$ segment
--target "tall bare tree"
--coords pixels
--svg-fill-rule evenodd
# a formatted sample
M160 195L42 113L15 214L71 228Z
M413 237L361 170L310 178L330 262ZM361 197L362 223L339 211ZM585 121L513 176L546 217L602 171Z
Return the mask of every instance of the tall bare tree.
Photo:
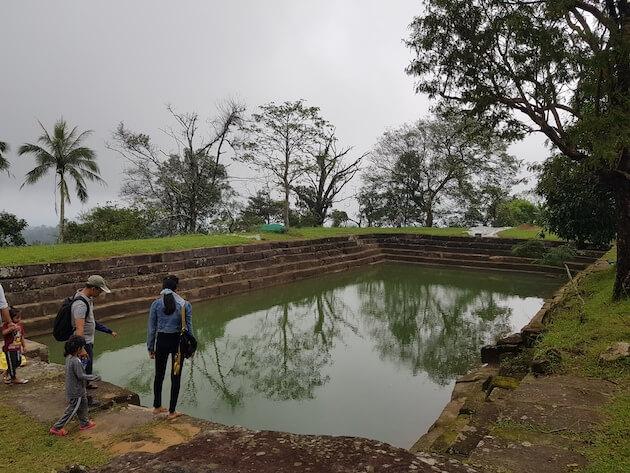
M161 212L164 223L162 227L170 234L181 232L192 233L202 230L212 212L218 207L229 187L226 166L221 158L233 145L234 132L241 125L245 106L237 101L227 101L219 105L217 115L210 121L208 134L204 134L200 129L200 121L198 113L179 113L169 106L168 110L177 126L163 131L176 146L176 151L168 152L155 145L147 134L130 132L121 122L113 136L113 142L107 146L122 155L129 164L121 193L136 206L155 209Z
M302 184L294 186L293 189L297 195L299 200L312 216L316 226L322 226L328 217L329 212L342 190L352 179L359 170L360 163L366 157L368 153L363 154L353 160L346 162L346 158L353 148L349 147L338 149L337 144L338 140L334 129L329 129L324 132L317 150L312 156L310 164L306 167Z
M277 104L273 102L259 106L258 112L253 114L251 120L243 127L245 138L242 144L242 151L241 160L269 174L273 182L280 188L284 195L284 226L289 229L289 212L291 189L296 182L306 171L309 165L308 161L316 149L317 144L327 124L320 116L318 107L307 107L302 100L292 102L288 101L281 104Z
M81 132L75 127L68 131L68 125L62 118L55 123L52 136L51 136L40 122L43 133L38 139L39 145L27 143L21 146L18 151L19 156L31 155L35 158L37 166L27 173L25 180L21 186L34 184L50 171L55 173L55 185L59 192L59 242L63 242L63 233L65 221L65 204L70 202L69 178L74 182L76 194L81 202L86 202L88 198L87 187L87 181L103 183L94 151L88 147L82 146L82 142L91 134L91 130Z

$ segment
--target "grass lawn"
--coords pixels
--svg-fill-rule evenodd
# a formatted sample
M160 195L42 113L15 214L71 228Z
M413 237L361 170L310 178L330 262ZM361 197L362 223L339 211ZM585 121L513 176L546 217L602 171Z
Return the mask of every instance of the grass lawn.
M542 229L541 227L526 225L521 225L521 226L509 228L498 233L499 238L533 239L542 240L540 233ZM545 236L544 240L557 241L561 240L558 236L552 233L545 232Z
M0 404L0 438L2 438L0 471L9 472L49 473L70 464L81 464L87 466L97 466L106 463L109 457L102 449L98 449L89 442L70 437L60 438L49 435L48 430L49 426L45 426L5 405Z
M630 340L630 300L615 302L611 301L611 297L615 274L615 268L611 267L601 271L594 272L581 281L580 290L585 301L583 309L582 304L576 297L571 299L560 309L554 313L552 323L537 349L540 354L550 349L558 350L563 357L557 371L572 373L579 376L605 379L617 384L621 388L620 393L606 409L609 421L601 430L591 435L589 439L590 447L584 452L592 463L586 471L590 473L615 473L630 470L630 359L626 358L617 362L601 364L598 359L600 354L614 342ZM609 259L615 259L614 250L605 256ZM584 322L580 322L580 313L582 309Z
M139 240L127 240L70 244L42 245L0 248L0 266L8 266L37 263L46 263L83 260L125 255L147 253L157 253L205 247L236 245L258 242L251 234L236 235L218 234L210 235L189 235ZM464 236L468 232L463 228L419 228L415 227L399 228L326 228L317 227L293 229L287 234L260 233L262 240L281 240L311 238L320 238L332 236L373 233L406 233L457 236Z
M426 228L422 227L382 228L374 228L376 227L364 228L351 227L347 228L341 227L335 228L313 227L301 228L292 229L288 234L300 238L321 238L333 236L350 235L357 235L375 233L404 233L430 235L449 236L468 236L468 229L458 227L440 228L430 227Z

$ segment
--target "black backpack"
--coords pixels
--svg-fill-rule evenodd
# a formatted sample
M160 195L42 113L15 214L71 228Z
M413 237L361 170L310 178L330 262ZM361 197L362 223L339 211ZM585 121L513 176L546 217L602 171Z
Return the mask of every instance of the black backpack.
M83 296L75 296L64 299L60 308L59 309L54 321L53 330L53 336L58 341L66 341L73 335L74 331L72 324L72 317L71 312L72 304L77 300L81 300L85 303L89 310L89 303Z

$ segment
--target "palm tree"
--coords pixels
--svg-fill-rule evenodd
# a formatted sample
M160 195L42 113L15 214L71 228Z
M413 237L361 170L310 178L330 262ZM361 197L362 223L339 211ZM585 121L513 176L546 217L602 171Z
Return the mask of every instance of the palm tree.
M9 145L5 142L0 141L0 171L5 171L5 169L8 173L9 163L9 162L3 155L3 153L7 152L9 149Z
M51 170L55 172L55 186L59 191L60 213L58 242L63 242L63 236L65 212L65 202L70 203L70 193L68 183L70 177L74 182L77 196L82 203L88 200L86 180L104 183L100 176L100 171L95 159L95 154L92 149L81 146L81 142L93 131L89 130L79 133L76 126L68 133L68 127L66 122L61 118L55 123L52 137L40 122L43 132L38 139L39 145L27 143L21 146L18 152L19 156L31 154L35 157L37 166L27 173L22 187L27 184L33 184L37 182Z

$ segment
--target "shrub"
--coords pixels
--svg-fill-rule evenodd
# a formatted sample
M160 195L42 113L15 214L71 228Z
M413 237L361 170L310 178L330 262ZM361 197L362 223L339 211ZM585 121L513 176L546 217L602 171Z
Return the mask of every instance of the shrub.
M512 200L499 204L497 208L497 214L495 222L494 221L495 226L505 226L514 227L523 224L537 224L540 220L540 208L535 204L525 199L515 198Z
M516 245L512 248L512 254L516 256L523 257L539 259L544 257L547 252L547 249L543 243L539 241L533 240L529 240L523 242Z
M13 214L6 212L0 212L0 247L11 246L22 246L26 244L22 232L27 226L27 222L23 219L18 218Z
M80 216L80 223L69 221L64 229L64 242L73 243L96 241L103 241L147 238L153 236L151 229L153 213L131 208L120 207L110 204L94 208Z
M562 245L549 250L540 258L539 263L546 265L553 266L561 266L567 261L574 257L577 253L575 248L571 245Z
M577 163L561 154L548 159L545 163L534 168L540 174L536 190L545 200L543 214L546 228L563 239L577 242L579 247L586 242L606 246L615 238L616 224L614 194L610 188L606 186L601 177L586 165Z

